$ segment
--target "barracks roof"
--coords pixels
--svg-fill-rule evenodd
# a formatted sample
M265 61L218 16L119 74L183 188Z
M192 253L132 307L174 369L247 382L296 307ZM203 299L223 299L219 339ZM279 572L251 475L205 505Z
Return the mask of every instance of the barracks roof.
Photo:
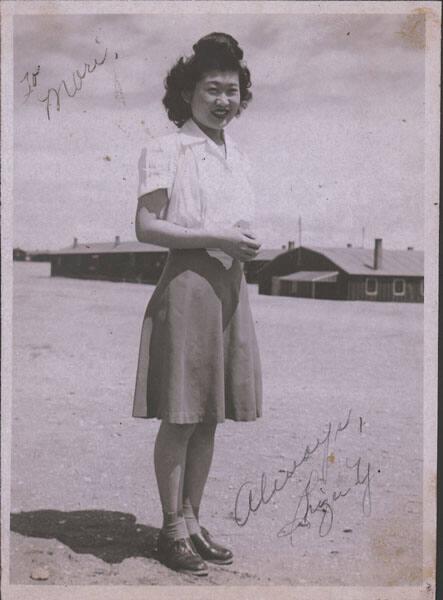
M400 275L405 276L424 276L424 252L416 250L392 250L383 248L381 266L375 271L373 267L374 250L369 248L332 248L308 247L307 249L323 255L342 270L351 275L368 275L372 274L392 276Z
M134 241L122 241L117 244L114 242L88 243L78 244L75 247L73 246L66 247L59 250L52 251L51 254L56 255L63 254L104 254L113 253L154 252L167 252L167 248L162 247L151 244Z
M79 243L74 247L73 245L58 250L50 251L45 251L49 254L55 255L78 254L97 254L120 253L135 253L158 252L167 252L168 248L146 243L135 241L121 241L117 244L114 242L88 243ZM279 249L263 249L258 253L257 260L269 261L281 254L283 250Z

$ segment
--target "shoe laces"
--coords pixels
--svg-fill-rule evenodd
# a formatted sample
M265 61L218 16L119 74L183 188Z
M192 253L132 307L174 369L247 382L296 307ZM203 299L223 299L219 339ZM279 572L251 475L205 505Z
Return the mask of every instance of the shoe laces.
M192 550L187 542L183 537L182 539L176 540L174 543L175 548L179 553L184 554L194 554Z

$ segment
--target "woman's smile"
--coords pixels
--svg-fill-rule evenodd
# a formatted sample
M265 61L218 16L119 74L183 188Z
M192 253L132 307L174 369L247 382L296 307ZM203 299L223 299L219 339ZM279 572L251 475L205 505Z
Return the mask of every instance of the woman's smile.
M229 110L227 109L217 109L213 111L213 113L214 115L219 118L224 118L229 112Z

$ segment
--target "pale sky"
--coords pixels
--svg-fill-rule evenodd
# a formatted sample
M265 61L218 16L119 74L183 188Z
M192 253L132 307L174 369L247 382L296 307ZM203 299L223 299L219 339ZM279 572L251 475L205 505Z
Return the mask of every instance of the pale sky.
M421 34L422 17L400 15L144 15L20 16L15 18L15 113L14 244L29 250L70 246L75 235L82 242L135 239L133 223L136 205L138 155L148 137L175 130L161 104L164 76L179 56L191 54L192 44L200 37L213 31L225 31L238 39L251 72L253 100L241 116L229 125L229 133L249 155L254 166L257 201L256 230L265 247L279 247L290 239L298 243L298 217L302 217L303 245L331 246L360 245L365 226L365 246L372 247L374 237L382 237L385 248L423 247L424 119L424 51L420 36L407 36L410 31ZM57 88L64 78L72 90L72 72L103 58L107 47L106 61L83 79L83 87L71 98L61 91L59 112L52 105L48 121L44 100L50 87ZM26 101L27 83L21 81L28 72L29 83L40 65L32 93Z

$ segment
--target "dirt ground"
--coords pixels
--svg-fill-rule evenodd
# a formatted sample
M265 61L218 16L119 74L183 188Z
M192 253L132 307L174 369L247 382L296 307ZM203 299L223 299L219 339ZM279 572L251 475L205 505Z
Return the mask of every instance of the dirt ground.
M218 426L214 461L201 510L201 520L217 540L232 548L236 558L232 566L210 568L209 578L199 579L171 572L156 560L154 549L161 517L152 460L158 421L131 418L132 398L142 316L154 286L55 278L50 278L48 264L14 263L14 387L12 417L11 583L38 585L119 584L136 585L408 585L421 583L422 507L422 405L423 305L361 302L341 302L260 296L255 285L248 285L263 366L264 417L253 423L226 422ZM242 527L235 520L247 519L249 491L254 511ZM276 478L282 488L270 497ZM262 486L265 501L259 506Z

